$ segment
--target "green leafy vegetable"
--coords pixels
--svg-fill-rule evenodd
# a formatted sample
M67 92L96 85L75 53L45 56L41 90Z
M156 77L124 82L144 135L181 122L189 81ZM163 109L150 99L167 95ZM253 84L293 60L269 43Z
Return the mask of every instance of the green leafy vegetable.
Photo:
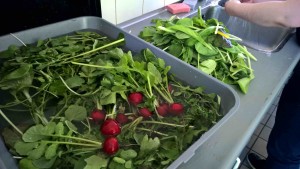
M174 17L167 20L159 19L154 19L153 21L154 25L145 27L140 33L139 37L149 42L197 68L206 73L228 84L238 85L240 89L243 93L247 93L250 82L255 78L251 66L250 59L257 60L246 48L238 43L240 39L230 34L227 28L223 24L215 19L203 20L201 16L201 9L198 10L198 15L191 18L174 19ZM235 62L243 63L243 66L238 68L241 70L237 72L230 69ZM241 54L245 56L241 61L240 57Z
M156 137L153 139L148 137L148 135L145 135L141 143L140 151L139 155L142 156L143 156L154 151L158 149L160 145L160 142L158 138Z
M66 119L70 121L74 120L79 121L84 120L87 116L87 112L85 107L74 105L70 105L66 111L65 110L65 115Z
M38 169L34 164L33 166L32 160L31 160L27 158L22 158L24 159L20 160L19 164L19 168L22 169Z
M94 155L90 157L85 159L85 160L87 164L84 168L85 169L97 169L106 168L108 163L108 160L96 155Z
M169 165L196 140L223 116L219 114L220 104L217 94L203 92L205 88L188 86L177 80L176 76L170 74L170 68L162 59L157 58L148 48L137 54L119 48L125 42L123 38L113 41L104 36L91 32L78 32L71 35L50 39L40 40L35 44L19 47L10 47L7 52L1 52L1 58L4 62L0 70L0 81L1 91L11 95L2 102L0 113L16 131L13 135L9 128L3 132L3 136L15 155L20 157L19 164L21 168L71 168L100 169L165 168ZM183 19L171 27L157 23L162 33L172 36L184 41L172 44L167 49L178 52L178 56L184 55L189 62L197 58L198 67L213 75L218 64L210 50L206 51L211 56L203 56L197 53L195 47L209 49L213 49L215 53L220 53L218 49L205 41L198 33L194 31L193 24L199 24L200 20ZM24 109L24 113L30 113L33 119L32 123L20 129L20 125L15 125L1 110L17 110L20 108ZM242 61L248 54L239 55L239 59L233 60L230 68L232 72L231 77L236 78L248 72L243 69L246 65ZM118 128L118 135L106 135L101 132L106 121L114 121L108 129ZM128 96L133 93L139 93L140 99L134 106ZM157 35L160 44L168 44L171 40L161 35ZM113 154L107 154L107 138L113 140L114 146L108 147ZM150 37L156 30L150 28L143 33ZM147 118L141 115L141 109L147 110L151 115ZM165 114L160 114L161 104L169 108ZM188 48L183 44L187 44L193 48ZM208 28L206 33L212 31ZM98 114L98 120L94 119ZM206 57L205 61L200 59Z

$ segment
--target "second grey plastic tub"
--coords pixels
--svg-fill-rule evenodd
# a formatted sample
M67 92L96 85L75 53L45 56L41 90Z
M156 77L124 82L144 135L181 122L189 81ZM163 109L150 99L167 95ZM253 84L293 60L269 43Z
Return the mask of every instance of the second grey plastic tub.
M137 37L129 34L117 27L98 17L80 17L36 28L15 33L13 34L27 44L34 43L41 39L43 39L60 36L77 31L85 30L94 31L105 35L115 40L121 32L125 35L126 44L125 48L137 53L139 53L142 49L149 48L156 56L165 60L166 64L171 66L170 72L176 76L176 78L191 86L200 86L204 87L206 93L217 93L221 98L221 110L220 114L224 115L224 117L205 133L175 160L168 168L172 168L183 167L195 153L198 148L216 131L236 112L239 105L239 97L233 89L227 85L222 83L214 78L201 72L195 68L157 48L146 43ZM3 144L3 142L0 138L0 169L17 169L16 164ZM8 46L14 44L18 46L23 45L16 38L11 35L7 35L0 37L0 51L6 50ZM0 118L0 127L3 127L4 122L2 118ZM195 166L194 168L199 168L199 166Z

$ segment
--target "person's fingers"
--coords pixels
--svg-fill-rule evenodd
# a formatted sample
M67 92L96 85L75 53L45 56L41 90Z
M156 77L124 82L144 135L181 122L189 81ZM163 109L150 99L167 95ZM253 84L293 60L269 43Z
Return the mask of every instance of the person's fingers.
M241 0L242 3L253 3L253 0Z
M234 14L234 9L236 8L236 4L240 3L240 1L232 0L230 0L226 2L225 5L225 11L227 14L232 15Z
M235 3L241 3L241 1L239 0L229 0L226 2Z

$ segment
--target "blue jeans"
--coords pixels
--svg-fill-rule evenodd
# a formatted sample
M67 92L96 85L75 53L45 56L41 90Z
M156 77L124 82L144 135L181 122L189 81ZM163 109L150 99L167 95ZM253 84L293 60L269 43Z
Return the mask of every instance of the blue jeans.
M275 123L270 135L269 138L267 147L268 157L266 161L266 169L299 169L300 163L300 61L295 68L292 76L284 88L279 102L275 120Z

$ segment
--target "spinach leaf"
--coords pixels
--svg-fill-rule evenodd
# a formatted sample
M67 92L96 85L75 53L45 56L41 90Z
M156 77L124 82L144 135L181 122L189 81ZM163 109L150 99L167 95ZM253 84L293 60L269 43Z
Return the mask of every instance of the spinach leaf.
M208 74L210 74L214 71L215 71L217 64L214 60L210 59L208 60L206 60L202 62L201 63L198 68L202 70L204 72Z
M195 44L195 48L196 50L199 54L209 56L218 54L219 53L215 50L214 49L210 44L209 47L210 45L210 49L203 45L201 45L203 44L199 42Z
M199 9L197 15L191 18L184 18L178 19L172 16L169 20L159 19L155 19L152 21L156 24L152 26L146 26L141 32L139 36L143 39L166 51L172 55L182 60L224 82L229 84L238 85L241 91L245 93L244 85L239 85L240 84L244 84L242 78L248 78L249 84L253 79L250 74L253 74L251 67L250 59L257 61L256 58L243 46L238 43L239 38L238 38L233 35L229 34L229 30L224 25L224 24L215 19L204 20L201 15L201 10ZM241 55L245 56L242 61L244 63L242 67L240 67L239 72L231 72L230 69L235 61L238 60Z

